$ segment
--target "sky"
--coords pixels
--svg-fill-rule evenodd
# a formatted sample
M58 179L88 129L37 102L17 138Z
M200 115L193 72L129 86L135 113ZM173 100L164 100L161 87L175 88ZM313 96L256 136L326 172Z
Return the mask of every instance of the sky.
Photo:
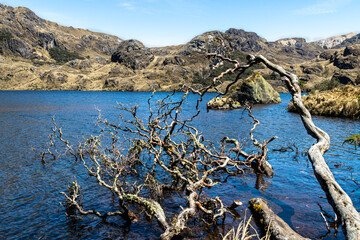
M67 26L72 26L115 35L123 39L135 39L139 40L149 47L164 46L184 44L196 36L205 32L214 30L225 31L230 28L235 28L256 33L269 41L274 41L282 38L295 37L302 37L309 41L313 41L329 37L353 32L360 33L360 0L62 0L58 1L46 0L0 0L1 4L27 7L36 13L40 17Z

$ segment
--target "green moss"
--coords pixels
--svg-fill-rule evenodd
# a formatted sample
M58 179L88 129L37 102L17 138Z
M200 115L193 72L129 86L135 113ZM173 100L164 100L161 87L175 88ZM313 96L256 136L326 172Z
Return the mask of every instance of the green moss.
M145 199L133 194L127 194L125 197L127 201L135 203L145 207L148 212L152 215L154 215L156 212L156 208L153 203Z

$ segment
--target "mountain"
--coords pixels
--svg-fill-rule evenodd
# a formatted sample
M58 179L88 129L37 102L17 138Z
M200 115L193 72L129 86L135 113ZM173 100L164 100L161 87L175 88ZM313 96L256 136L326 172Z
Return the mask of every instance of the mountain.
M343 42L348 40L352 38L358 34L354 33L350 33L348 34L347 34L339 36L335 36L319 40L314 42L315 43L326 49L330 49L336 47L337 47L343 43Z
M324 44L332 41L326 39L321 42L307 42L302 38L290 38L269 42L255 33L232 28L224 32L218 31L206 32L195 37L187 43L176 46L149 48L136 39L124 40L115 36L72 27L67 27L42 19L29 9L22 7L11 7L0 4L0 89L7 90L99 90L122 91L164 91L179 90L184 83L190 84L194 87L199 87L210 82L214 77L231 65L224 64L214 70L214 66L219 66L219 60L207 57L207 53L216 53L245 62L247 53L261 54L273 61L297 73L302 79L304 88L309 90L320 81L331 78L340 69L353 78L358 67L353 64L354 69L341 69L347 61L355 61L357 56L352 57L348 55L342 61L340 52L345 50L345 46L349 49L358 42L358 35L350 34L342 42L338 41L337 50L324 48ZM278 76L269 70L262 69L260 65L256 71L260 73L279 91L283 91L284 87ZM225 77L224 81L232 80L232 77Z
M7 43L7 47L2 46L3 52L10 52L17 56L27 59L34 60L50 60L47 50L56 47L62 47L69 51L76 51L82 56L87 56L98 55L103 56L110 55L116 50L122 39L111 35L70 27L65 27L53 22L47 21L38 17L35 13L28 9L23 7L18 7L14 8L0 4L0 27L2 36L10 33L11 37Z

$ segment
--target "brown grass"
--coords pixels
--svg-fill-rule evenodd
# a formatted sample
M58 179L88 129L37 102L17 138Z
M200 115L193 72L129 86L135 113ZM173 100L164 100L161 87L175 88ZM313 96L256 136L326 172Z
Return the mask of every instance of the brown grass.
M309 96L304 96L302 99L307 109L314 115L328 116L335 117L344 117L349 118L360 119L360 87L348 85L341 88L337 88L332 90L307 95ZM293 104L290 103L287 110L295 112L296 110Z

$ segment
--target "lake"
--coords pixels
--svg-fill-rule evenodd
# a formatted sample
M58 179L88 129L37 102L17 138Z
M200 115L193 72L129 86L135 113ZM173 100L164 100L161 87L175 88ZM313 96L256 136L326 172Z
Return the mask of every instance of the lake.
M96 184L87 174L80 172L81 165L70 162L50 161L43 165L39 154L46 146L52 125L51 118L55 116L56 121L67 137L75 143L82 141L92 134L97 134L99 130L95 125L99 109L105 118L116 121L119 113L114 107L118 101L127 105L136 104L146 115L147 101L152 93L140 92L86 92L64 91L0 91L0 239L156 239L162 232L157 225L143 220L126 227L121 219L113 218L106 223L93 216L81 217L75 221L66 217L64 208L60 203L65 202L60 192L66 190L66 185L72 182L75 175L82 186L82 191L88 193L84 197L83 203L89 209L93 208L107 210L104 206L111 200L106 190L94 191ZM210 196L218 196L229 205L234 199L245 203L237 209L242 217L251 216L246 204L252 197L261 197L267 200L274 211L299 233L309 238L319 238L326 234L327 230L323 219L320 214L319 204L329 213L333 213L315 177L311 166L304 152L315 142L307 135L298 115L285 110L291 98L290 94L281 94L282 103L274 105L255 105L252 112L261 123L255 131L255 137L260 140L268 139L273 136L280 137L269 145L269 162L273 165L275 176L270 178L257 179L254 174L247 173L241 176L230 177L226 184L214 187L206 193ZM331 138L331 149L324 155L328 164L338 182L350 196L358 210L360 209L360 188L352 179L360 183L360 151L342 143L346 136L359 132L360 122L341 118L314 117L315 124L327 132ZM205 138L217 143L225 136L241 139L249 139L248 132L252 126L248 117L241 110L227 111L206 111L206 102L216 95L208 93L200 106L201 114L192 122L203 134ZM229 227L223 228L219 227L205 231L193 232L192 238L215 239L228 231ZM191 95L183 109L184 116L191 114L197 96ZM271 151L293 145L297 147L300 154L289 152ZM165 199L166 204L175 208L178 204L176 198ZM336 238L332 233L324 239L344 239L341 228ZM154 99L161 99L167 93L156 93ZM239 222L232 223L231 217L227 217L227 223L235 225ZM182 93L177 93L174 97L180 97ZM251 145L245 144L249 149Z

